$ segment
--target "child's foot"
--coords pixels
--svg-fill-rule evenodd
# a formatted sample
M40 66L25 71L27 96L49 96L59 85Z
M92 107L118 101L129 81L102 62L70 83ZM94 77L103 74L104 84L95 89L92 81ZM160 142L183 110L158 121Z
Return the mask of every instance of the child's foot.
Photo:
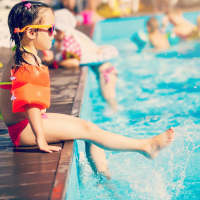
M146 153L149 154L150 158L152 158L152 159L156 157L160 150L161 150L166 147L173 141L174 137L174 130L171 128L169 129L165 132L159 135L155 136L151 138L149 144L148 144L146 149Z

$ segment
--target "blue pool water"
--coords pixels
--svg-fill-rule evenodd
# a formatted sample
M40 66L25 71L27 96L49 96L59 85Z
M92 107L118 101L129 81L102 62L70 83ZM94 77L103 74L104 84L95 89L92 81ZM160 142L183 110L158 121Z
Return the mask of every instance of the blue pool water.
M118 19L105 21L98 24L95 30L94 39L98 44L108 43L116 46L120 53L120 55L117 59L112 61L115 65L119 75L117 89L117 99L120 106L120 111L116 114L111 114L105 102L100 96L99 86L94 73L90 70L81 113L82 118L92 121L102 128L117 133L127 136L137 138L143 138L152 136L160 133L172 126L175 127L176 136L174 141L171 146L163 150L155 160L149 160L137 153L106 151L106 154L112 178L111 181L101 180L93 174L85 156L84 143L79 141L76 143L71 175L68 185L68 200L148 200L200 200L200 194L200 97L200 42L193 42L181 43L165 52L156 53L148 48L144 49L141 53L137 53L137 48L130 40L131 35L140 29L144 30L144 24L148 17L140 17L136 18ZM198 13L188 13L184 16L194 22Z

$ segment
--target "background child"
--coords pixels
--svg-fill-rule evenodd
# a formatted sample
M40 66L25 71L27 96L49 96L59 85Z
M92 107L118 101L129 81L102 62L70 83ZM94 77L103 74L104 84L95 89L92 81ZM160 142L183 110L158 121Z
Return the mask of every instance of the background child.
M179 9L171 9L173 10L169 10L163 20L163 29L165 29L169 22L173 25L173 29L172 31L174 34L182 39L188 39L188 38L191 34L195 28L195 25L191 23L191 22L184 18L182 11Z
M154 17L151 17L147 22L147 30L149 34L148 36L149 38L150 43L152 44L155 49L159 50L163 50L168 49L170 45L169 44L168 39L166 34L160 31L160 28L158 20Z
M73 38L66 38L65 33L62 31L58 29L56 29L55 37L54 35L55 40L53 48L51 48L51 50L43 52L44 56L43 54L42 60L49 65L52 65L56 70L60 65L60 67L69 68L77 70L79 69L80 61L80 56L79 52L78 52L80 48L78 44L76 43L78 50L77 48L77 52L72 53L72 49L71 48L71 52L67 51L67 47L66 46L68 42L72 42L71 40L69 40ZM74 40L73 39L73 47L75 51L75 45L74 45L76 41Z
M81 32L75 29L76 24L76 20L72 14L66 9L61 9L63 10L55 11L56 21L56 26L55 43L52 49L54 55L53 57L51 52L46 52L43 58L43 61L49 61L50 59L53 64L54 68L58 68L58 66L62 66L66 68L71 68L78 69L80 65L84 66L91 66L99 78L100 82L100 86L102 95L112 109L113 111L117 111L116 90L116 84L117 80L116 69L111 63L107 61L110 58L116 57L118 54L117 50L111 45L98 46L89 38Z
M11 62L5 69L1 80L6 82L11 79L12 83L11 91L9 90L0 89L0 108L5 124L7 125L10 136L15 146L30 146L37 145L40 150L46 152L60 151L61 147L48 144L68 140L79 139L91 142L102 148L113 150L130 151L136 151L142 154L145 153L152 158L156 156L159 151L170 144L174 137L174 131L170 129L160 135L145 139L135 139L112 133L101 129L92 123L67 115L55 113L45 113L42 111L50 106L50 88L48 68L42 65L38 54L38 50L47 50L51 48L54 33L53 30L55 21L53 11L45 4L34 1L27 1L16 4L9 13L8 21L11 38L14 42L16 46L14 61L14 66ZM104 159L101 155L105 155L103 151L103 154L98 154L96 162L100 172L107 168L102 166Z

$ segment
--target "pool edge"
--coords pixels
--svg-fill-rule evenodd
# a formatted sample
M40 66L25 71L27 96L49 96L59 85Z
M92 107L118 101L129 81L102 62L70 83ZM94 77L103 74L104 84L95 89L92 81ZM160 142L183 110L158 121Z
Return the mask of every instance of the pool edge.
M67 194L67 189L70 175L71 167L73 159L73 152L74 142L72 141L64 141L63 146L58 164L57 169L55 176L55 180L53 185L52 190L50 197L51 200L63 200L66 198ZM82 67L81 69L79 81L77 90L76 94L74 98L74 102L72 108L71 115L79 118L81 106L83 101L83 97L86 84L85 84L87 79L88 69L87 67Z

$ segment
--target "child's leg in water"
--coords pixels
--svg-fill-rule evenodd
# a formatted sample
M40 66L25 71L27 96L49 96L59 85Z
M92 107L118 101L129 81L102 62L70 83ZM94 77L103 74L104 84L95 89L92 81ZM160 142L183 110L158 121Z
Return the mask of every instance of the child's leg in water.
M127 151L138 152L150 158L154 158L160 150L169 145L172 141L174 137L174 132L172 128L163 133L159 135L150 138L144 139L135 139L112 133L101 129L94 124L90 122L75 117L62 114L52 113L47 113L48 118L43 119L43 125L45 137L48 143L57 142L68 140L79 139L91 142L102 148L110 150L123 151ZM36 145L36 139L34 134L29 124L22 132L20 136L20 145Z
M110 175L106 158L105 150L93 144L86 142L86 152L87 158L89 162L94 173L97 175L99 174L104 176L109 179L110 179Z
M111 63L105 63L98 67L98 69L100 78L100 82L101 90L103 96L108 103L111 107L113 111L116 111L118 106L117 104L116 97L116 90L117 74L116 70L112 65Z

